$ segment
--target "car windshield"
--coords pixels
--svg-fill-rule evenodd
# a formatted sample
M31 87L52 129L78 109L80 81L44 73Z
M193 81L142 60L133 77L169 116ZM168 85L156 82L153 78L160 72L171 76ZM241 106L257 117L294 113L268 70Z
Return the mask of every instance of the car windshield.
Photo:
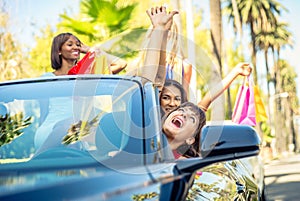
M68 78L58 79L60 78L47 79L43 78L36 80L29 80L18 82L10 82L1 85L0 90L0 163L14 163L27 161L40 155L50 149L69 148L73 150L85 151L103 158L110 157L115 153L125 148L128 141L128 134L132 128L132 122L141 122L142 106L136 103L141 103L141 91L138 83L128 79L105 76L100 79L68 76Z

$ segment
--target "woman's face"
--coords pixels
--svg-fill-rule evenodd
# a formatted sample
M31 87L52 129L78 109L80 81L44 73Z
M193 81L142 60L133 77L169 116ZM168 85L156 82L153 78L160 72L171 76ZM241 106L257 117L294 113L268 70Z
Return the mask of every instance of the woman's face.
M193 136L198 127L199 122L199 118L197 114L196 115L194 111L192 111L190 107L183 107L171 112L167 118L166 119L163 125L163 130L168 139L169 142L170 140L174 142L183 144L185 142L190 139L194 140L194 136Z
M180 105L182 100L181 99L181 94L180 90L176 87L172 85L164 87L160 95L160 104L164 113L166 114L170 112L176 108Z
M73 36L69 36L71 37L62 45L61 50L59 53L62 57L63 59L68 60L78 60L80 55L80 49L81 45L79 41Z

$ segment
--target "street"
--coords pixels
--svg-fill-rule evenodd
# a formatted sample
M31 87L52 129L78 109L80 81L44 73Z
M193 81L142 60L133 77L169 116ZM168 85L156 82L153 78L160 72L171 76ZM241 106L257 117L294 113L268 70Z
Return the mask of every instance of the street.
M265 173L266 195L267 201L300 201L300 154L296 155L287 156L277 160L272 161L265 165Z

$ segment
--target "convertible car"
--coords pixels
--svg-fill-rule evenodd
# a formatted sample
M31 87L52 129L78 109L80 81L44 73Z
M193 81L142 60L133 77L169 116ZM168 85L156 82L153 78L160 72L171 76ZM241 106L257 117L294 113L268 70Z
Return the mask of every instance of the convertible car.
M77 75L36 78L4 82L0 84L0 200L113 200L171 200L263 200L263 182L256 177L254 173L255 168L250 161L258 156L260 149L260 139L253 127L236 125L206 125L201 135L201 157L175 160L165 137L161 130L161 124L160 109L158 101L158 90L152 83L141 77L106 75Z

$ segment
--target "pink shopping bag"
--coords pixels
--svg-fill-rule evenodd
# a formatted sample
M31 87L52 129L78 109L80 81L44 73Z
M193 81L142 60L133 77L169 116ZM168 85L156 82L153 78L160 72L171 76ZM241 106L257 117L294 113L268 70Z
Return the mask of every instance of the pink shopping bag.
M252 76L251 78L251 75L244 79L243 85L240 86L238 92L233 110L232 121L238 124L243 124L253 126L257 125L256 124L256 114L255 109L254 90L254 86Z

